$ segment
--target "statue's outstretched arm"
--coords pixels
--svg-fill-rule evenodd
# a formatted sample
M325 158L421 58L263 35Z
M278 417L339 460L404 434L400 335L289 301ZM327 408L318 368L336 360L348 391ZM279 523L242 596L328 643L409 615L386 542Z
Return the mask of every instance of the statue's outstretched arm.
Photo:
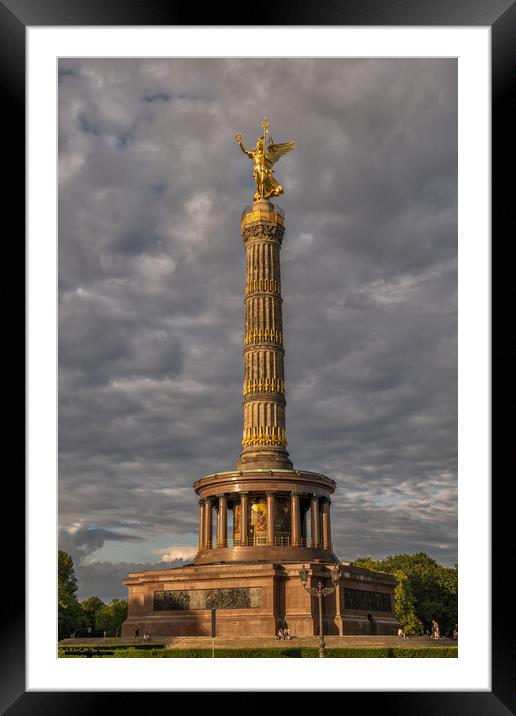
M253 159L253 155L251 151L247 150L241 141L240 140L239 145L241 149L246 155L252 159Z

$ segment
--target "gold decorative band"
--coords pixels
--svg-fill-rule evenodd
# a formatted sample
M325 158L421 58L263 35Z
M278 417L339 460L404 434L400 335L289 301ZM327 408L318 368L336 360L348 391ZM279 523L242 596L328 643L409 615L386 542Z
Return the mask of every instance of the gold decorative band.
M269 292L280 294L280 284L278 280L272 279L254 279L248 281L246 288L246 296L252 293L260 291Z
M241 220L241 229L243 229L250 224L261 222L269 222L280 226L284 228L285 226L285 222L284 218L280 213L263 206L254 206L252 210L244 213Z
M277 343L282 344L282 331L275 329L271 329L259 330L255 329L245 334L244 340L244 345L247 345L255 343L259 343L265 341L272 341Z
M255 242L275 242L282 243L284 232L284 228L277 224L258 223L242 227L242 237L244 245Z
M252 380L244 381L243 388L243 394L244 396L255 393L270 392L285 394L285 384L284 380L274 378L270 379L266 378L265 380Z
M269 426L256 426L249 428L244 428L243 435L242 446L245 447L260 445L271 445L286 446L287 444L285 427Z

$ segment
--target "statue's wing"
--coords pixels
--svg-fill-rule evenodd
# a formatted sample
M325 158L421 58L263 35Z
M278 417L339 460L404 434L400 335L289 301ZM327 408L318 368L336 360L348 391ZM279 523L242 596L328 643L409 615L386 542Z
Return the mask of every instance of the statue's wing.
M272 163L274 163L282 156L288 152L293 149L296 143L295 141L291 141L285 143L268 145L267 150L268 156Z

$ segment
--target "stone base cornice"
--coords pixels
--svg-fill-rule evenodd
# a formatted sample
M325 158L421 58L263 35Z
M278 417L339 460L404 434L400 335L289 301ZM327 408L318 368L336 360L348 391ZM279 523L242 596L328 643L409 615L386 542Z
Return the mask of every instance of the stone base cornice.
M255 546L214 548L216 549L198 551L193 561L197 565L205 564L249 562L253 561L290 562L303 562L318 560L325 563L339 563L338 557L329 549L295 546L257 545Z

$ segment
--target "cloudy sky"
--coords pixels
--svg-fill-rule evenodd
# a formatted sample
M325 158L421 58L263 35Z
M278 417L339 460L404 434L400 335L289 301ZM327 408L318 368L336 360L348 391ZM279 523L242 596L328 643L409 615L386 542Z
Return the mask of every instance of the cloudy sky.
M286 213L287 229L282 251L282 279L286 358L288 451L296 467L326 473L338 482L331 509L334 547L341 560L423 550L447 565L457 560L457 64L453 59L66 59L59 62L59 546L72 554L78 572L81 598L94 594L106 599L127 594L121 580L131 570L179 564L196 553L198 504L191 484L205 473L234 469L241 447L242 326L245 264L238 219L253 195L252 166L232 139L241 130L246 146L256 143L263 115L269 116L274 141L296 140L296 149L278 162L275 173L286 193L276 201Z

